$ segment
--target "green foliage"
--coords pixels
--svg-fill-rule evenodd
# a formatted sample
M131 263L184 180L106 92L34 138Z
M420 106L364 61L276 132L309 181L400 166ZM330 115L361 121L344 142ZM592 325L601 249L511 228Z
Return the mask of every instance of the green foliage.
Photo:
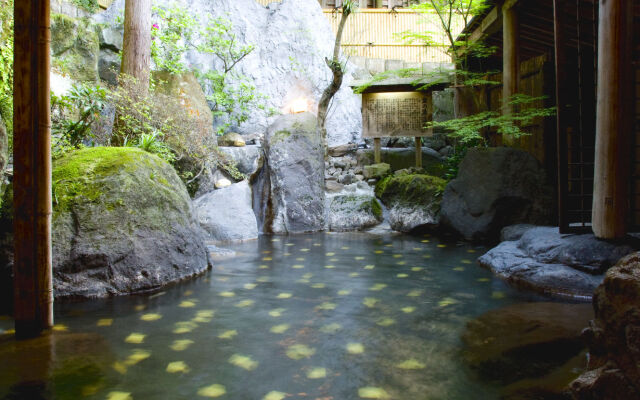
M125 147L136 147L150 153L158 155L161 158L169 162L173 162L175 160L175 156L171 149L167 144L163 142L159 136L158 132L154 132L140 135L134 143L125 142Z
M75 84L66 95L58 96L51 92L52 125L53 147L54 156L58 156L72 149L80 148L84 142L93 138L91 127L99 118L107 99L107 91L100 86L92 86L88 84Z
M194 17L185 9L174 5L168 8L156 6L153 7L154 19L155 22L152 27L152 36L151 55L157 69L160 70L168 71L174 74L179 74L186 71L186 66L182 61L183 56L186 51L193 47L191 43L197 23Z
M547 108L540 108L535 105L546 97L533 97L521 94L517 94L511 97L509 104L514 108L512 113L502 113L498 111L485 111L463 117L440 122L429 122L425 127L443 129L449 132L449 136L466 145L481 144L485 143L483 132L491 131L510 136L516 139L529 134L522 128L532 123L537 118L555 116L555 107Z
M231 21L223 17L215 18L205 15L210 21L198 31L198 20L182 7L175 5L171 7L154 7L154 15L157 20L152 27L153 40L152 45L152 58L157 69L167 71L174 74L184 73L188 70L182 60L185 52L191 50L212 55L222 64L219 70L193 71L203 86L209 89L207 96L217 128L217 134L224 134L231 126L241 124L249 118L249 110L253 106L263 110L265 97L256 93L255 86L245 77L237 72L234 67L255 49L253 45L240 45L237 41ZM197 44L191 42L195 36L201 38Z
M72 3L81 8L85 10L90 12L94 12L98 10L99 7L98 0L71 0Z
M11 149L12 147L13 119L13 50L14 38L13 15L13 8L14 0L0 0L0 116L5 123L9 137L9 143Z

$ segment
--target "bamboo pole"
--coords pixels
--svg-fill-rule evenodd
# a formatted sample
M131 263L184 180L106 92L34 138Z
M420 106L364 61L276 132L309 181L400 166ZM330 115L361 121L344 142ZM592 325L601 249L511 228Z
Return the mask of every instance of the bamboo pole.
M633 2L629 0L601 0L599 4L597 100L596 113L596 131L594 185L592 217L592 228L596 236L603 239L613 239L623 237L627 232L629 202L630 152L631 134L633 127L633 84L632 66L633 18Z
M511 97L518 93L519 77L519 52L518 47L519 37L519 27L517 11L513 5L505 3L502 8L503 22L503 79L502 98L503 114L510 115L513 111L510 101ZM512 137L503 137L504 143L513 144Z
M52 199L51 195L50 84L49 80L50 62L50 0L33 0L29 1L16 1L14 7L15 23L14 78L14 177L13 182L14 198L14 311L16 336L21 338L37 336L43 330L53 326L53 308L51 230Z

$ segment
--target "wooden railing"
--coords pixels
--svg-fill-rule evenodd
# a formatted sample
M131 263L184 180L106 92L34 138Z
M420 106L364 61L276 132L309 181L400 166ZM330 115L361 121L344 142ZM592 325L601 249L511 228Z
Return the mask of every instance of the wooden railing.
M349 56L400 60L412 63L435 62L452 62L446 52L448 41L444 32L440 26L435 15L430 16L407 9L368 8L360 9L349 17L343 33L342 46L343 53ZM400 36L403 31L420 32L428 31L437 33L434 38L437 44L432 46L426 46L420 43L408 44L404 42ZM330 9L323 9L324 14L330 22L335 34L337 30L341 15ZM463 29L462 21L459 21L454 32L454 37ZM278 0L256 0L261 4L266 5Z

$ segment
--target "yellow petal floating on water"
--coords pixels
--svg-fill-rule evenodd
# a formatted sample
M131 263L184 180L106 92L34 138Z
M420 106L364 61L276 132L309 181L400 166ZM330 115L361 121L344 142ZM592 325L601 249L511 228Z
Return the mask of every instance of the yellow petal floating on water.
M491 280L488 278L480 278L476 280L479 282L488 282Z
M112 325L113 321L113 319L100 319L99 321L98 319L97 326L100 327L107 327Z
M359 397L367 399L390 399L389 394L383 389L375 387L366 387L358 389L358 393Z
M433 257L429 254L427 254L423 256L423 258L428 259L432 258Z
M244 369L250 371L256 368L259 363L251 358L251 357L239 354L233 354L229 359L229 363L236 366Z
M341 325L337 323L332 323L323 326L319 329L321 333L333 334L342 329Z
M302 252L307 252L311 249L305 248L299 250Z
M292 268L295 269L302 269L306 267L304 265L296 264L298 265L293 265Z
M65 332L69 330L67 326L63 324L55 324L52 328L53 331L60 332Z
M395 324L395 320L391 318L386 317L379 319L376 323L377 325L385 327Z
M404 261L400 261L395 264L401 266L406 265L406 262Z
M439 248L443 248L448 247L444 244L438 244L437 247Z
M240 308L244 308L252 306L254 303L254 301L252 300L244 300L235 304L236 307Z
M199 396L213 398L219 397L227 393L225 387L219 384L214 384L200 389L197 393Z
M227 277L220 277L216 279L217 281L222 282L226 282L230 279Z
M136 365L138 363L150 357L151 356L151 352L145 350L139 349L135 349L131 355L127 357L127 358L124 363L125 365L130 366Z
M171 373L188 373L190 370L186 363L182 361L174 361L176 362L171 362L167 365L166 372Z
M170 347L172 350L177 351L183 351L187 349L190 345L194 343L194 341L187 339L183 340L175 340L171 346Z
M237 330L229 330L225 331L219 335L218 334L218 338L223 339L231 339L236 336L237 336Z
M272 327L271 326L270 332L278 334L284 333L286 331L290 328L290 325L288 324L279 324L281 325L276 325Z
M363 344L350 342L346 346L346 351L350 354L360 354L364 352L364 346L362 345Z
M453 270L456 271L461 272L465 270L465 268L463 267L454 267Z
M162 318L162 315L154 313L148 313L150 314L145 314L140 317L140 320L149 322L156 321Z
M374 253L377 254L382 254L385 252L382 250L375 250Z
M235 295L235 293L231 291L224 291L219 293L219 295L223 297L234 297Z
M137 311L143 311L146 307L146 305L138 305L134 307L134 310Z
M284 308L279 308L272 310L267 313L272 317L280 317L285 310Z
M316 350L307 346L303 344L296 344L289 346L285 354L290 358L294 360L299 360L305 358L309 358L315 354Z
M282 392L276 391L272 391L263 397L263 400L283 400L286 396L287 394Z
M313 277L313 274L311 273L305 273L302 277L305 279L309 279Z
M494 299L501 299L505 297L505 294L502 292L498 291L494 291L491 296L493 300Z
M293 243L286 243L285 246L295 246L295 244Z
M341 290L336 293L340 296L345 296L350 294L352 292L349 290Z
M428 243L431 241L427 239L425 239L420 242L424 243Z
M375 265L365 265L364 268L366 270L371 270L375 268Z
M272 259L272 257L263 257L262 260L265 261L271 261Z
M360 260L364 260L366 258L362 256L357 256L355 257L354 258L354 259L360 261Z
M413 267L412 266L411 271L416 272L422 271L425 268L421 267Z
M279 293L276 297L276 298L281 299L287 299L292 297L292 294L290 293L282 292L284 293Z
M363 305L364 305L369 308L374 308L379 299L367 297L363 299Z
M270 241L272 242L278 242L281 240L277 238L275 238Z
M313 246L318 247L322 246L322 244L320 243L314 243Z
M107 396L107 400L131 400L133 399L130 392L126 392L112 391L114 392L110 392Z
M212 318L214 315L215 311L213 310L200 310L196 312L196 317L208 318Z
M305 261L305 258L303 257L300 257L296 258L296 261Z
M341 249L344 250L348 250L351 248L347 246L342 246Z
M125 340L126 343L138 344L143 343L146 335L141 333L131 333Z
M458 303L458 301L457 300L450 297L446 297L443 299L438 303L440 307L444 307Z
M420 251L423 249L419 247L415 247L413 248L412 249L412 250L416 251Z
M353 272L348 275L351 277L358 277L360 274L357 272Z
M409 275L405 273L400 273L396 275L398 276L396 277L401 278L407 278Z
M472 264L472 261L467 259L464 259L460 261L464 264Z
M466 251L469 253L474 253L477 251L473 249L470 249Z
M196 303L192 301L182 301L178 306L182 308L188 308L195 307Z
M267 269L270 267L267 265L261 265L260 264L259 269Z
M404 256L400 254L395 254L391 257L396 258L401 258Z
M323 268L329 269L333 269L336 267L333 265L325 265L325 267Z
M336 304L334 303L329 302L325 302L316 307L316 308L320 310L333 310L336 308Z
M315 289L320 289L325 288L326 285L323 283L315 283L317 284L313 284L311 287Z
M193 291L192 290L188 290L184 292L183 295L185 296L189 296L193 295Z
M127 373L127 366L123 363L119 362L115 362L112 366L114 370L123 375Z
M386 244L383 246L388 247L393 247L393 244Z
M397 368L408 370L415 370L422 369L426 368L426 365L414 359L409 359L405 361L396 365Z
M325 368L320 367L317 367L313 368L307 372L307 378L310 379L319 379L326 378L327 373Z
M383 283L379 283L375 284L371 287L368 289L371 291L378 291L382 290L387 287L387 285Z
M326 255L327 257L331 257L335 255L335 253L333 252L327 252Z
M406 295L409 297L417 297L421 296L423 292L420 290L412 290Z
M177 334L181 334L188 333L192 331L199 326L195 322L189 321L182 321L174 324L175 328L174 327L173 333Z
M401 310L405 313L413 313L415 311L415 307L409 306L407 307L403 307Z

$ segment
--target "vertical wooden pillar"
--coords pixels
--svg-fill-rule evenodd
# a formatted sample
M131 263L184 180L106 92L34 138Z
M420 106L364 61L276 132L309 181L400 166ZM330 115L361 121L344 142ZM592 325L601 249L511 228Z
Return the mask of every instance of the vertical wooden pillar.
M379 138L374 138L374 163L380 163L381 161L381 139Z
M625 235L627 230L629 203L630 151L631 135L633 128L633 85L632 65L633 19L633 2L629 0L600 0L599 5L597 96L596 117L596 131L594 185L592 219L592 228L597 237L605 239L619 238Z
M502 93L503 113L509 114L513 111L509 103L510 98L514 95L518 93L519 77L519 56L518 43L519 39L518 18L517 11L512 2L507 1L502 5L503 25L503 88Z
M416 154L415 152L416 163L416 167L421 169L422 165L422 142L421 137L415 137L415 148Z
M50 0L15 1L14 104L14 177L13 182L14 198L14 296L16 337L36 337L41 331L53 325L53 305L51 245L51 224L52 202L51 195L50 84L49 80L50 62Z

